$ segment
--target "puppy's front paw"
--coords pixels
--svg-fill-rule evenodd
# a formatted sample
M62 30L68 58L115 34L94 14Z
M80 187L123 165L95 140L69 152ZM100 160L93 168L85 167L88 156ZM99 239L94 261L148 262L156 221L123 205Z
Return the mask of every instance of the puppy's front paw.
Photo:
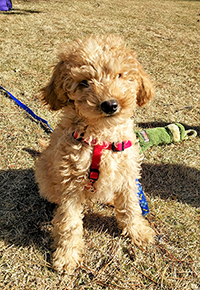
M135 224L135 223L126 227L123 231L123 235L124 234L126 233L131 239L131 243L135 244L139 246L146 246L151 243L154 243L155 232L154 231L149 225L147 221L145 220L140 221L140 222Z
M71 249L71 250L64 247L65 248L58 247L54 253L52 259L54 260L52 261L54 270L62 272L66 271L65 272L68 274L72 274L76 268L82 260L80 256L79 257L80 253L75 249Z

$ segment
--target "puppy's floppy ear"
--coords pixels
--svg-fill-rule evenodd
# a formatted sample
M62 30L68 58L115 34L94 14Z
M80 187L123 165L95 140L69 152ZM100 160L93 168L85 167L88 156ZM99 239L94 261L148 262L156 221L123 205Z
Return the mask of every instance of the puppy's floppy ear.
M45 105L49 105L49 106L51 110L58 110L67 105L68 99L67 93L65 89L68 77L67 74L67 70L65 62L62 60L54 67L52 76L49 82L45 87L41 89L42 100Z
M143 68L142 67L138 61L138 71L139 73L138 86L137 99L136 97L137 104L141 107L150 101L154 94L154 89L153 84L151 81L149 76L145 73Z

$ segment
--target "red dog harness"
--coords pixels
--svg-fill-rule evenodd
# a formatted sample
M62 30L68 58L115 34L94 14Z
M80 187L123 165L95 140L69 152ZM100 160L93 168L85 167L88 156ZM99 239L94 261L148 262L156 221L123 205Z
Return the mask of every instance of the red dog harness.
M114 152L121 152L128 148L132 146L132 145L131 141L124 141L120 143L103 142L102 145L96 144L96 140L92 140L91 144L86 141L83 136L83 132L81 135L76 131L72 133L73 137L79 141L83 141L85 143L89 145L94 146L94 150L92 160L88 177L90 179L91 183L89 187L88 188L92 186L94 182L98 180L100 172L99 171L100 162L103 149L111 150Z

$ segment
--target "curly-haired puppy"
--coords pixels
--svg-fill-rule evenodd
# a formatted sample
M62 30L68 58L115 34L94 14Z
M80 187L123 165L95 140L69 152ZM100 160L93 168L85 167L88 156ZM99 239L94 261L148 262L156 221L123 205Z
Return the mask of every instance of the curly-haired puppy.
M131 238L132 243L144 245L153 241L154 232L149 226L148 222L142 216L137 193L136 179L140 177L139 152L133 128L132 116L136 105L143 106L153 97L153 86L148 76L144 71L137 59L135 52L125 45L120 37L110 35L106 36L89 37L83 40L76 40L66 46L63 52L59 56L59 62L54 68L50 82L42 90L42 97L44 102L49 105L51 110L58 110L62 108L62 117L52 135L50 143L42 153L36 164L36 179L39 185L41 196L58 205L55 215L52 222L54 226L53 231L55 250L53 254L53 267L57 270L65 270L70 274L80 261L84 246L83 237L83 226L82 217L83 205L89 200L106 203L113 202L119 227Z

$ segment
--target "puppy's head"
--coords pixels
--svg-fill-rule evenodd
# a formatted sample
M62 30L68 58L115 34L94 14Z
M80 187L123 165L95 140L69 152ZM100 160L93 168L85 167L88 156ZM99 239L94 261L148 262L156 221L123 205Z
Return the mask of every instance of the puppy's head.
M67 107L69 103L72 104L76 114L90 121L92 121L109 118L109 122L113 119L123 120L132 116L136 104L143 107L152 97L154 93L153 86L148 76L144 71L137 59L135 52L125 45L120 37L112 35L106 36L89 37L83 40L76 40L72 43L67 45L62 54L59 55L59 62L54 68L52 77L49 83L42 90L42 97L44 102L49 105L51 110L58 110L63 107Z

